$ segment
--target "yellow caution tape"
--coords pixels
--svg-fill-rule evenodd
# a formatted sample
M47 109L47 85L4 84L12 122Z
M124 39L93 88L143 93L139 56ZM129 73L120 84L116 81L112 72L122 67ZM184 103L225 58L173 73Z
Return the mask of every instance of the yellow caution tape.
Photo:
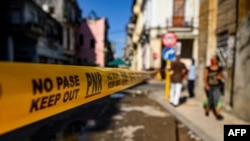
M141 82L148 78L148 74L144 72L131 71L127 69L109 68L89 67L57 65L41 64L17 63L13 63L1 62L0 65L0 135L29 124L73 108L97 99L101 98L118 91L125 89Z

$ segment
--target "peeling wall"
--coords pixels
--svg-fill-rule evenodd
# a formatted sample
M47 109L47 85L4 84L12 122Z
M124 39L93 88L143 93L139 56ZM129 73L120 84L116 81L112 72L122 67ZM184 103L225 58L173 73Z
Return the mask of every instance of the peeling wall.
M237 36L236 60L235 67L235 77L234 82L235 80L234 91L234 95L233 99L234 103L233 109L236 114L240 117L246 120L250 121L250 112L249 108L250 104L249 105L250 97L250 47L250 12L245 18L239 25Z

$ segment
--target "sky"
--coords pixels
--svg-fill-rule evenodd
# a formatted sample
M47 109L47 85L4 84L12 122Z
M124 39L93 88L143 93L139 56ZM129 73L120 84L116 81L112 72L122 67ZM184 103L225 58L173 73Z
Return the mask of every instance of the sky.
M114 42L117 57L122 57L123 53L123 49L126 45L126 25L127 25L129 21L129 17L131 16L131 8L133 0L78 0L79 5L82 11L82 17L85 17L89 15L92 10L96 13L98 17L105 17L109 20L108 21L110 28L109 27L108 37L109 41Z

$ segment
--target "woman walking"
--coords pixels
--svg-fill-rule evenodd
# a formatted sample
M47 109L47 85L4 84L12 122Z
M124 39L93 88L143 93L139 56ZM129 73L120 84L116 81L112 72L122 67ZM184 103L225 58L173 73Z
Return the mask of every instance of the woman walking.
M221 102L220 98L221 96L221 82L224 77L222 68L218 65L218 58L219 57L215 56L211 58L211 65L207 67L206 68L204 71L204 81L205 89L208 93L208 98L206 99L204 104L205 108L205 113L208 117L210 110L213 110L217 119L222 121L223 117L220 110L222 105Z

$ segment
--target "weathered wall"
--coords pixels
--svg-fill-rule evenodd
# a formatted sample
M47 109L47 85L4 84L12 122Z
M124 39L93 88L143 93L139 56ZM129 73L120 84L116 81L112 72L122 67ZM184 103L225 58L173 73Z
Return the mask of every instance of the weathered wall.
M235 42L235 36L237 28L237 1L235 0L218 0L218 9L217 22L217 26L216 31L217 37L220 41L220 43L224 41L225 39L227 43L224 48L225 50L224 54L226 54L226 56L222 56L225 58L220 61L224 60L225 62L224 68L225 78L225 91L224 93L225 97L223 102L225 107L231 105L232 101L231 97L232 93L233 73L233 68L232 64L230 60L232 60L233 56L232 52L235 47L234 40ZM223 49L219 44L217 50L218 52L218 49Z
M228 31L229 34L235 33L236 31L236 13L236 0L219 0L218 5L218 13L217 30L217 34L222 33L220 32Z
M203 99L205 94L204 94L202 77L203 73L203 70L205 66L206 57L206 53L208 40L208 23L209 9L208 4L209 6L209 1L205 0L201 0L200 3L200 17L199 22L200 24L199 29L198 46L198 53L199 51L197 63L198 63L198 72L197 70L198 76L198 81L196 81L196 87L195 92L196 90L196 96L201 99Z
M242 118L246 120L250 121L250 112L249 108L250 104L249 105L250 97L250 67L250 16L250 1L246 0L239 0L239 26L237 34L237 41L235 71L235 75L234 82L235 80L234 91L233 100L234 104L233 109L236 114L237 115Z

